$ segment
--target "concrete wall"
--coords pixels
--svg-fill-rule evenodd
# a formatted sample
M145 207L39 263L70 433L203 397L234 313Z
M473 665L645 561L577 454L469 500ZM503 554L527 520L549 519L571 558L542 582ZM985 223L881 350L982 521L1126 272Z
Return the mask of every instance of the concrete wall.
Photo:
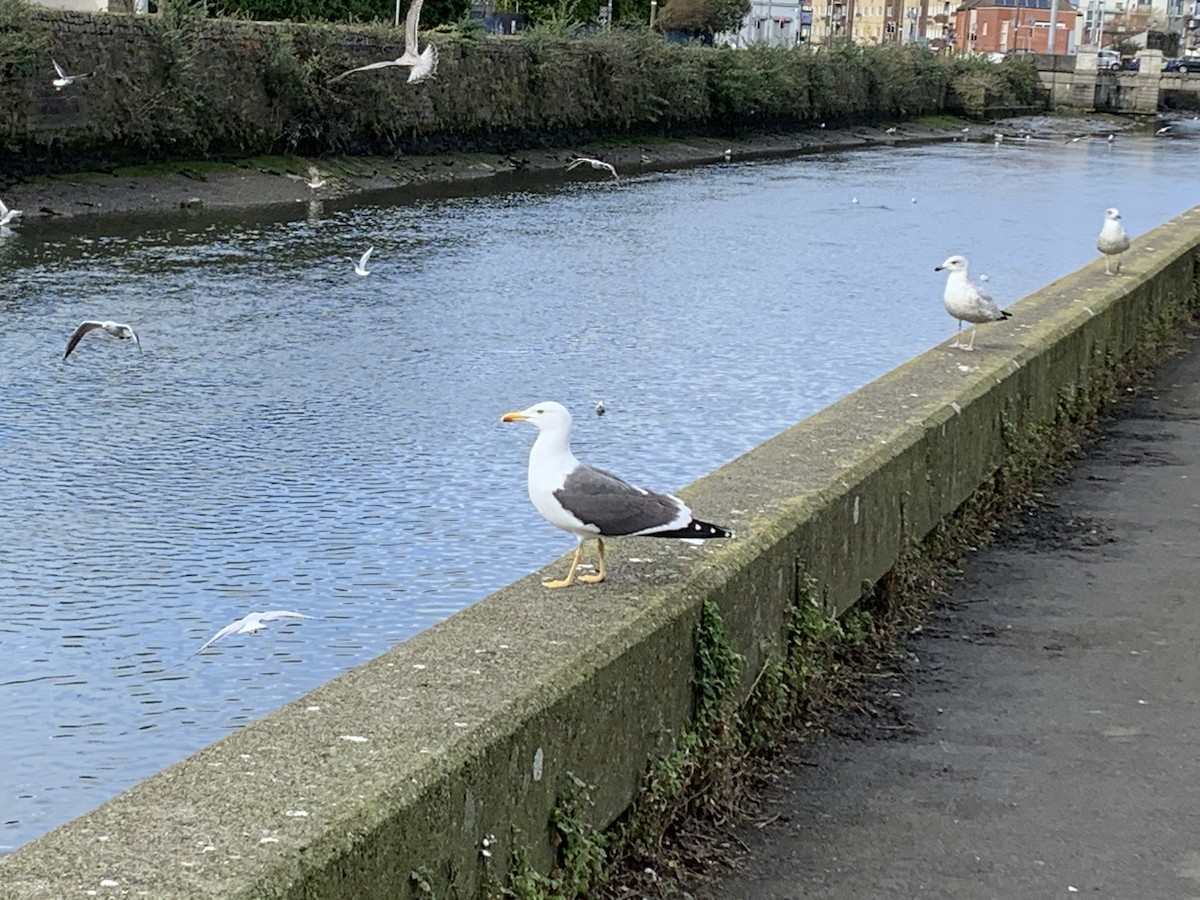
M1197 304L1200 239L1200 207L1134 242L1118 278L1105 277L1100 260L1015 304L1013 320L982 329L974 355L936 347L707 476L683 492L699 514L733 526L738 538L697 548L644 540L618 544L608 584L553 592L540 588L538 577L561 572L562 559L193 756L0 861L0 898L100 896L306 898L476 897L493 891L517 845L542 867L551 859L549 816L574 776L591 785L593 823L604 826L628 807L651 760L671 746L692 715L697 622L705 599L718 603L734 648L745 656L745 684L780 649L803 569L818 579L832 605L845 610L894 565L898 554L987 483L1019 434L1059 420L1079 396L1107 385L1134 348L1161 339L1165 326ZM711 427L736 427L736 418L716 405ZM484 856L481 840L496 837Z

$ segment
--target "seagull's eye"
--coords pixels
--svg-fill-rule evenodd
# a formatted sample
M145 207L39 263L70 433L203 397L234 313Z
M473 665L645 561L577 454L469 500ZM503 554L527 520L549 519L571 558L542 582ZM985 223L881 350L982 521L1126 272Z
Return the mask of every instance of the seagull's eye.
M544 414L544 409L537 409L536 411L535 409L535 414L540 415Z

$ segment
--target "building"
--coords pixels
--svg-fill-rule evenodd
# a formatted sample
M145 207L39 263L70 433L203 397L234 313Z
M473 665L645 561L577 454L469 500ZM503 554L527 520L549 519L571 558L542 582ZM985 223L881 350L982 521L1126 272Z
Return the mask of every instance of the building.
M986 53L1005 53L1010 51L1065 54L1074 53L1078 10L1066 0L966 0L956 9L953 39L954 46L961 52ZM1049 27L1051 1L1058 4L1055 40L1051 43Z
M843 0L813 0L811 16L811 39L813 43L826 44L844 40L866 45L904 44L915 43L937 47L947 29L951 10L949 0Z

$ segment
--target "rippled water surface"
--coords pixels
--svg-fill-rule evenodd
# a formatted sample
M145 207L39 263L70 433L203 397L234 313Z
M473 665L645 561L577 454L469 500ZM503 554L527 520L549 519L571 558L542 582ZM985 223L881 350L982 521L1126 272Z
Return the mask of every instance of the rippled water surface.
M598 177L534 182L493 195L315 211L306 218L147 219L36 223L0 239L0 509L0 849L11 849L571 549L573 540L540 520L525 496L524 468L534 429L499 424L501 413L557 398L576 410L578 455L653 488L676 489L952 334L934 265L961 251L1004 305L1091 260L1104 207L1117 205L1134 236L1200 202L1193 173L1200 135L1181 126L1176 139L948 145L867 151L646 174L615 185ZM317 617L228 638L198 656L192 652L220 627L252 610L284 608ZM86 317L130 322L139 330L143 350L94 332L63 362L66 337ZM351 260L374 245L370 277L355 277ZM602 397L610 412L598 419L589 410Z

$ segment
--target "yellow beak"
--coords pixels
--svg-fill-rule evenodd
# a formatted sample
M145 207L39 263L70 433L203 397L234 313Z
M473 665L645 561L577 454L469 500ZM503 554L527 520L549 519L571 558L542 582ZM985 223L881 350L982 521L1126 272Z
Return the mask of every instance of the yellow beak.
M502 423L508 423L528 420L530 418L522 412L510 412L503 415L501 419Z

